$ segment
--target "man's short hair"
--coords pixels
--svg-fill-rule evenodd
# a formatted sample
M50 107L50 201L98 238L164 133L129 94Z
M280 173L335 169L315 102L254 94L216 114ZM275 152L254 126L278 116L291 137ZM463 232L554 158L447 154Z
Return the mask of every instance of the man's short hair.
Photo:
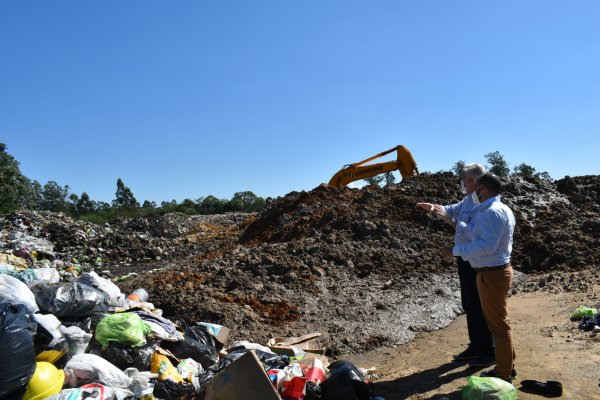
M487 172L487 171L486 167L481 164L476 163L472 163L470 164L465 164L463 168L462 175L463 177L467 176L471 176L475 178L476 179L478 178Z
M476 182L476 185L480 185L485 186L491 193L498 194L502 192L503 184L501 180L493 173L487 172L479 177Z

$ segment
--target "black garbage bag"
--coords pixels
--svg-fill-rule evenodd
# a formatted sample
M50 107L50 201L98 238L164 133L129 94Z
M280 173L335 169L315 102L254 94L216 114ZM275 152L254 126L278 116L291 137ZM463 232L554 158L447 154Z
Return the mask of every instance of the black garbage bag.
M266 370L275 369L282 369L289 365L289 357L286 355L281 355L270 353L255 349L253 350L259 360ZM250 350L245 348L241 348L231 352L221 359L216 369L211 369L217 372L223 370L228 365L235 361Z
M327 379L321 384L322 400L370 400L371 396L371 391L361 371L351 362L341 360L333 363L329 366L330 373Z
M214 339L204 326L193 326L186 329L183 341L173 342L164 341L160 346L172 352L176 357L181 359L186 358L191 358L202 365L205 370L218 363L219 358Z
M147 345L135 348L129 345L115 342L110 342L105 348L101 348L99 355L119 368L119 369L124 370L131 367L136 368L141 371L146 371L150 369L150 361L151 357L159 343L159 342L148 343Z
M306 394L304 398L304 400L321 400L322 398L322 393L320 384L315 383L311 381L307 381L306 384Z
M282 369L289 365L289 356L270 353L259 350L254 350L255 354L256 354L260 361L267 370L272 369Z
M20 399L25 392L27 384L35 371L36 365L33 337L36 333L37 324L29 309L23 304L12 304L5 301L0 301L0 361L0 399Z
M92 287L76 282L52 284L44 283L35 285L31 289L35 296L36 302L42 312L53 314L61 320L61 317L82 318L89 316L98 311L106 311L108 307L107 298L106 294Z
M195 389L192 383L184 382L186 383L177 383L171 380L165 380L161 381L157 380L154 385L153 394L156 398L170 400L179 399L188 396L193 399L198 394ZM198 398L205 398L202 396Z
M34 352L36 355L47 349L49 345L54 339L51 333L41 324L37 324L36 331L35 336L34 334L33 340Z
M215 374L212 371L206 370L202 372L201 372L199 376L198 375L199 383L203 393L205 392L207 386L214 377Z
M226 356L220 359L219 363L212 366L210 370L216 373L224 369L224 368L238 359L247 352L250 351L247 349L241 349L229 352Z

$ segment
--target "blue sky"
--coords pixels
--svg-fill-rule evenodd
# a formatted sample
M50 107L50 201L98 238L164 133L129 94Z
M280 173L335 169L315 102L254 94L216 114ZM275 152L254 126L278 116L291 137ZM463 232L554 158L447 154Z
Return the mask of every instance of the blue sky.
M120 177L140 200L194 199L211 194L226 199L238 191L250 190L260 196L282 196L291 191L310 190L327 180L346 163L357 162L402 143L413 153L421 171L449 170L458 160L485 163L484 154L498 150L512 167L524 162L556 178L600 173L600 32L600 1L569 1L354 1L350 0L262 1L34 1L0 1L0 139L20 163L23 174L44 184L50 180L69 185L75 193L87 192L95 200L112 201Z

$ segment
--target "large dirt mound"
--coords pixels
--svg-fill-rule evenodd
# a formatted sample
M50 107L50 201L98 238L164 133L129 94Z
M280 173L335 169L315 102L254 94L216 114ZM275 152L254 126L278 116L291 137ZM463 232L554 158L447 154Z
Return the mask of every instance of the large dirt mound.
M145 286L168 315L185 315L193 319L210 319L235 328L236 336L264 342L268 334L301 334L310 331L329 332L334 349L341 352L364 350L378 345L409 341L417 331L443 327L460 311L458 290L453 262L440 259L439 248L451 244L452 232L448 226L415 208L416 202L429 201L445 204L457 201L462 197L456 177L449 173L421 175L388 188L371 186L360 189L319 187L309 192L291 193L277 200L245 228L238 243L223 246L219 252L200 255L188 264L128 283L128 287ZM536 273L543 278L522 285L532 291L551 284L559 290L572 290L588 285L585 278L577 278L577 271L598 264L600 256L592 250L598 247L598 205L596 192L586 191L598 177L584 177L551 182L534 179L516 179L507 185L504 198L514 211L518 221L515 237L514 264L517 270L528 274ZM566 181L573 182L583 202L575 204L569 196L556 190Z

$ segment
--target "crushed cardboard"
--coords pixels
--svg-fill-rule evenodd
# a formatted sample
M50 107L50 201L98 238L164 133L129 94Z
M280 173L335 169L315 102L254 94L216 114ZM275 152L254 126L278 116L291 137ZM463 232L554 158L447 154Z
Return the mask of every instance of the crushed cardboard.
M227 366L208 383L205 400L281 400L280 396L274 387L265 370L255 353L251 350Z
M268 341L267 345L271 350L277 354L292 355L297 355L297 349L306 352L320 354L325 354L326 349L324 337L320 332L316 332L297 337L273 337Z

